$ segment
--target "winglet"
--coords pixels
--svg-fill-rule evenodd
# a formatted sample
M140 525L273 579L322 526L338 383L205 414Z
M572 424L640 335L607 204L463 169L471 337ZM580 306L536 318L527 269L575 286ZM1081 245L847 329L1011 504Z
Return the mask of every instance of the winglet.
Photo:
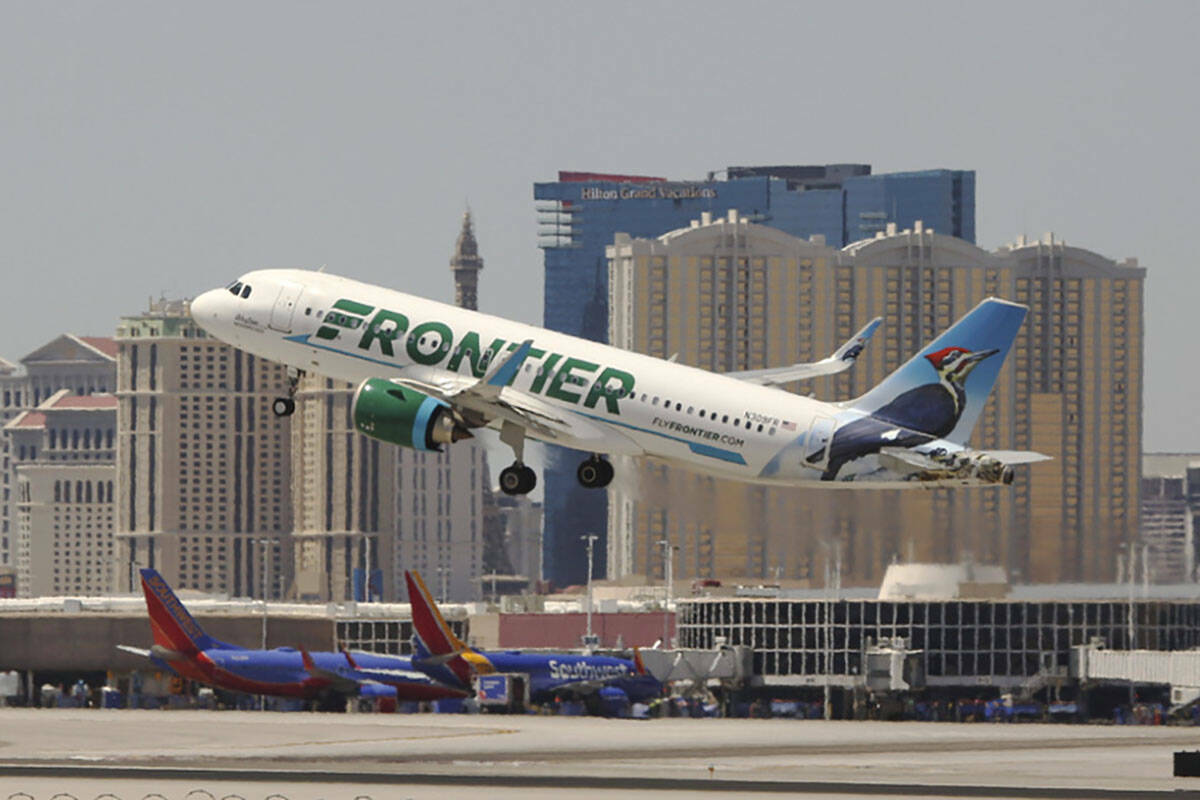
M646 669L640 654L640 648L635 646L633 649L634 662L637 674L642 675L646 674Z
M849 339L832 354L831 359L838 361L854 361L861 353L870 339L882 322L883 317L876 317Z
M351 655L349 651L344 647L339 650L344 656L346 660L350 667L356 670L359 669L358 665Z

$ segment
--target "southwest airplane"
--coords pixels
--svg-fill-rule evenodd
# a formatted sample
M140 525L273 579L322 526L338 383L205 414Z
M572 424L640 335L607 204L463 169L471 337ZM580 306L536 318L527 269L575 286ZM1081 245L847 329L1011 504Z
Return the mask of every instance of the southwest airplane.
M343 705L346 696L391 697L401 700L427 700L464 697L468 693L459 687L439 684L422 672L413 669L410 658L366 653L307 652L288 648L252 650L221 642L206 634L155 569L141 569L141 578L155 644L149 650L123 645L117 648L151 659L159 668L168 668L183 677L214 687L247 693L320 700L334 708Z
M993 297L985 300L874 388L853 401L830 403L779 390L777 385L850 368L880 320L873 321L830 357L817 362L747 372L718 374L320 272L291 269L251 271L226 287L205 292L191 303L192 318L215 338L289 367L291 391L272 405L277 416L290 415L299 375L308 370L357 384L352 410L355 427L365 435L418 450L436 450L490 426L514 452L515 462L500 473L500 487L509 495L533 490L537 477L522 461L526 437L588 452L576 474L583 487L603 488L613 479L613 467L602 455L646 456L721 477L762 484L890 487L1010 484L1013 465L1045 459L1033 452L973 450L966 445L1028 308Z
M623 696L634 702L642 702L661 696L663 685L647 671L636 653L634 660L606 656L559 653L524 653L520 651L484 651L471 648L456 637L447 625L418 572L405 572L415 632L413 665L441 684L470 689L474 675L517 674L525 677L531 702L544 702L561 695L575 695L589 698Z

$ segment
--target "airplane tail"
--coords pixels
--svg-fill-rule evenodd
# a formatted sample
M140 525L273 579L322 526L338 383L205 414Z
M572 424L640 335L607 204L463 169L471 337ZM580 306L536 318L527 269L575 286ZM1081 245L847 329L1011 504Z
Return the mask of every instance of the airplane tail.
M140 570L142 586L146 601L153 637L156 645L166 651L190 657L203 650L214 649L231 649L227 645L209 636L193 618L162 576L155 569L145 568Z
M951 405L958 415L949 433L939 432L940 437L959 444L967 443L1028 310L1026 306L996 298L987 298L870 391L845 405L883 419L890 423L923 433L934 433L937 425L944 425L942 409L932 407L932 403ZM946 391L931 393L924 402L919 392L907 398L901 397L912 390L931 384L942 386Z
M474 652L455 636L446 622L418 572L406 570L405 575L412 612L413 624L416 635L414 645L414 666L424 661L424 666L431 668L445 667L459 683L470 686L472 667L463 656Z

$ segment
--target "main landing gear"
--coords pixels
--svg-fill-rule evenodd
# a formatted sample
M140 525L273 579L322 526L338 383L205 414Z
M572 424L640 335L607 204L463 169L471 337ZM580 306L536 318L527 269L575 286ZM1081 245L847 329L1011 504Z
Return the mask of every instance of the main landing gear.
M604 488L610 484L614 476L614 470L611 464L597 455L593 455L581 463L577 470L577 479L584 488Z
M507 495L520 495L527 494L535 488L537 481L535 470L518 461L502 470L499 476L500 489Z
M272 403L272 411L276 417L289 417L295 412L295 402L294 397L298 388L299 380L305 373L301 370L289 367L287 371L288 383L288 396L275 398Z
M535 488L537 481L536 473L523 463L524 428L506 420L501 427L499 439L512 448L515 458L514 463L500 472L499 481L501 491L509 495L522 495L527 494Z

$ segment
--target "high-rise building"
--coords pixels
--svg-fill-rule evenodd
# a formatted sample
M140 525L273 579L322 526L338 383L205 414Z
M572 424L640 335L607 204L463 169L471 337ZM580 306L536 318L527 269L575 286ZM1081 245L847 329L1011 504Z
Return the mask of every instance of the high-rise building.
M1140 445L1143 270L1133 260L1121 264L1050 238L987 252L960 239L930 232L919 223L904 232L893 228L839 250L728 214L650 240L618 236L611 248L611 337L620 346L716 371L754 369L822 358L874 316L884 316L884 324L851 371L789 387L828 400L846 400L864 393L986 296L1002 296L1030 305L1029 314L971 439L977 448L1040 450L1055 459L1020 470L1012 488L856 491L850 503L844 491L755 487L634 461L617 464L618 487L636 487L636 491L616 491L609 527L609 575L640 574L662 577L664 539L681 548L675 573L682 577L782 577L823 582L827 571L841 573L842 584L876 584L892 560L953 561L964 558L1004 565L1015 580L1034 582L1112 579L1114 550L1136 539Z
M12 443L16 482L15 519L17 595L24 597L51 595L100 595L115 592L118 567L114 545L114 512L116 397L110 394L77 395L64 388L43 401L35 410L23 412L4 427Z
M111 391L115 385L116 367L116 344L111 338L78 336L71 334L62 334L21 359L19 366L0 358L0 428L19 414L33 409L61 389L68 389L80 395ZM7 436L0 434L0 564L11 563L15 522L12 500L15 483L15 463Z
M939 232L972 243L975 237L974 172L945 169L873 175L865 163L807 166L728 167L725 180L669 181L654 177L560 171L558 182L534 184L540 229L539 245L544 251L544 325L553 330L602 342L608 341L608 271L605 250L619 231L634 237L654 237L685 226L705 213L721 218L733 208L745 218L803 238L814 237L838 248L884 231L889 224L912 228L918 219ZM585 581L586 557L578 537L598 533L602 553L607 522L607 495L578 486L574 473L583 455L549 446L545 474L545 576L561 585ZM602 574L604 559L599 558L596 570Z
M265 582L270 597L284 597L291 580L290 541L292 526L290 421L271 412L272 399L287 392L286 368L212 339L191 320L187 301L152 301L147 312L121 318L117 331L117 525L118 557L124 573L117 579L123 591L137 588L136 567L155 567L174 587L239 596L262 597Z
M1146 453L1143 459L1141 502L1141 542L1150 580L1156 583L1178 583L1195 581L1198 562L1197 542L1200 535L1200 453Z
M478 310L478 273L483 267L483 260L478 253L478 246L475 238L471 213L469 209L464 212L461 229L456 241L454 253L450 262L451 269L454 276L456 304L460 307L472 310Z
M478 588L475 579L480 574L483 542L483 490L487 481L485 448L476 441L461 441L441 452L421 452L365 437L353 425L352 408L355 386L317 376L307 376L301 380L293 426L295 490L296 592L301 599L322 600L368 599L366 575L372 575L370 598L394 601L404 597L403 570L417 569L455 601L473 599Z
M296 590L299 597L313 600L372 599L394 600L404 598L403 570L416 569L435 585L440 597L466 601L477 597L484 550L485 506L491 500L486 449L476 440L462 441L439 452L422 452L385 443L359 434L351 418L356 385L309 375L300 382L293 434L296 540ZM483 266L474 235L470 211L465 212L451 262L458 305L476 310L478 273Z

